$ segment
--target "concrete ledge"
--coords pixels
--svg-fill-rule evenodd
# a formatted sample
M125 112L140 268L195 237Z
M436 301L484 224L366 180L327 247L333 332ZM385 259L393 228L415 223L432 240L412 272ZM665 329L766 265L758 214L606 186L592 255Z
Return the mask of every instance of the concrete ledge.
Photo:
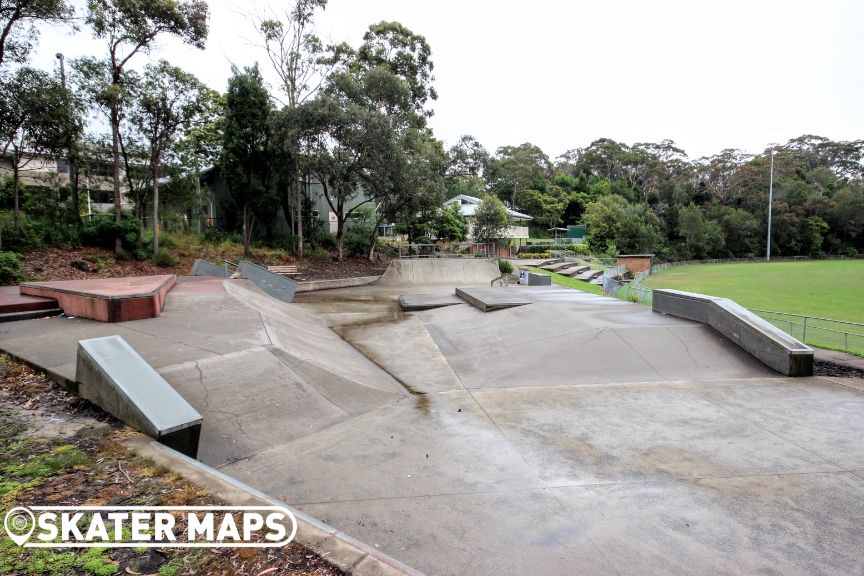
M44 282L30 282L21 284L19 288L22 294L54 299L67 315L107 322L119 322L158 317L162 310L166 295L176 282L176 276L171 275Z
M190 276L205 276L230 277L234 272L229 270L226 274L226 269L201 259L196 259L190 272Z
M189 404L118 335L78 341L76 373L79 396L89 400L125 423L166 445L194 458L197 454L202 421L200 414Z
M302 292L361 286L370 284L381 278L381 276L369 276L365 277L361 277L337 279L309 281L302 281L297 283L296 292Z
M298 284L296 281L274 273L262 267L245 260L240 260L237 272L241 278L250 280L259 288L269 295L286 303L291 303Z
M200 486L209 490L234 505L274 505L284 507L293 513L299 526L294 540L323 556L327 561L345 572L359 576L424 576L420 572L332 527L200 462L167 447L161 445L142 435L137 435L126 440L126 445L142 456L151 458L158 464L164 465Z
M729 299L667 289L656 289L653 293L653 311L701 322L710 326L771 368L784 375L796 377L813 375L814 351L808 347Z

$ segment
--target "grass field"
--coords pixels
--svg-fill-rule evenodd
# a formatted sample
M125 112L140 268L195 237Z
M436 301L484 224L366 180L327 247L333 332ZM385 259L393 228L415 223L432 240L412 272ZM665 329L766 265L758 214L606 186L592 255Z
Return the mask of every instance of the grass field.
M698 265L673 268L655 273L641 283L648 288L668 288L729 298L744 307L820 317L864 324L864 260L833 260L823 261Z

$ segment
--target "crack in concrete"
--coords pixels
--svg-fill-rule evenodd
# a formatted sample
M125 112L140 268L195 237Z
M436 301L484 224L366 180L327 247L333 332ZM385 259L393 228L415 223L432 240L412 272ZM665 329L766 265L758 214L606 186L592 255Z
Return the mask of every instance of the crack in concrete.
M677 339L679 340L684 347L687 354L691 361L697 366L700 364L694 359L690 353L689 348L685 342L676 334L667 327L664 329L671 334Z

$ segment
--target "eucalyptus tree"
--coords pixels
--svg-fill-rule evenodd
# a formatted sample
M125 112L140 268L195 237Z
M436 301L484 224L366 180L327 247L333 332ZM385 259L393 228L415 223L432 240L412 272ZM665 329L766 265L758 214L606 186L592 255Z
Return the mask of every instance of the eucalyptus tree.
M208 4L202 0L88 0L85 21L92 29L94 38L106 40L108 52L106 60L107 72L106 84L102 88L100 97L108 107L112 138L114 206L115 220L119 224L121 217L121 177L119 137L122 108L128 99L125 94L126 84L123 80L126 66L137 53L149 54L158 36L166 34L180 38L185 43L203 50L208 31ZM115 250L118 254L122 251L121 238L118 232L115 241Z
M164 60L145 67L137 101L129 118L138 128L146 140L149 151L149 164L152 186L152 200L154 235L153 240L153 253L158 252L159 181L160 167L175 142L175 138L181 126L189 123L204 112L212 91L192 74L188 73Z
M270 184L270 156L268 140L271 110L270 98L257 65L242 71L234 68L225 97L224 116L222 123L222 147L219 163L221 174L238 209L242 209L242 231L245 255L250 257L250 244L256 220L272 220L278 210L278 200L272 192Z
M44 170L47 161L60 155L82 130L80 107L76 105L78 101L69 99L60 79L44 71L22 66L12 74L0 80L0 144L2 148L2 156L10 159L12 166L14 195L14 227L17 234L19 230L19 192L21 171Z
M340 63L344 55L352 52L345 43L326 47L314 31L314 18L317 11L326 9L327 0L291 0L281 11L254 6L244 14L247 19L255 28L259 36L259 41L281 82L280 88L287 98L286 107L289 113L316 96L324 84L328 76ZM301 257L303 252L303 197L301 185L302 171L299 164L300 144L293 132L287 132L283 135L291 138L278 148L283 152L278 163L281 172L288 172L288 178L283 174L283 181L290 182L288 186L282 187L280 196L285 217L291 222L297 237L297 252Z
M75 10L71 3L66 0L0 0L0 66L9 61L20 63L26 62L31 51L38 41L39 35L38 24L58 24L75 26Z

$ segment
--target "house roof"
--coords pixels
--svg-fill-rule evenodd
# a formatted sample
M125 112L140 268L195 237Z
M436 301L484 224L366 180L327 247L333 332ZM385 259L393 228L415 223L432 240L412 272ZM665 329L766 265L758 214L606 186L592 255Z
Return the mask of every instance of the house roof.
M482 199L475 197L461 194L444 202L445 206L459 202L460 208L463 215L467 217L474 217L475 215L477 204L478 206ZM515 211L507 208L508 215L514 218L524 220L533 220L532 216ZM463 204L462 200L468 201Z

